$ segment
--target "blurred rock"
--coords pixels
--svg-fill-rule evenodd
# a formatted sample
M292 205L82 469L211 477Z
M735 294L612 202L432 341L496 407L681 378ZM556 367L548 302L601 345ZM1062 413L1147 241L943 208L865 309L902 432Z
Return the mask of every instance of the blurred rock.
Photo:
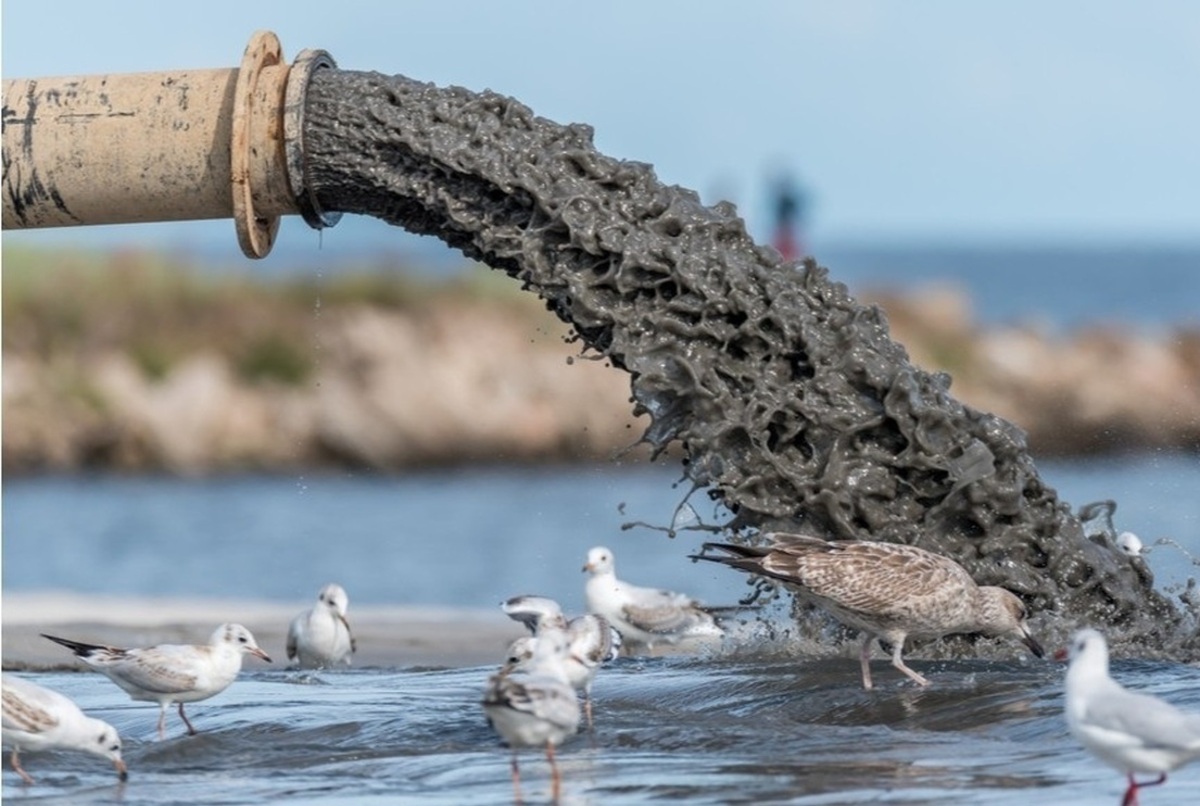
M358 467L390 471L435 464L606 460L636 442L644 425L632 416L628 375L580 356L559 323L548 315L533 326L528 312L473 299L441 299L412 311L361 305L323 311L311 348L315 369L300 383L239 377L230 359L210 349L191 353L155 378L129 356L113 350L88 350L43 361L12 349L3 355L3 467L8 472L68 471L87 468L194 473L245 470L281 471L323 466ZM953 394L968 405L1003 416L1027 432L1034 455L1083 454L1165 448L1200 450L1200 332L1186 329L1158 338L1113 326L1057 337L1026 326L978 332L965 294L943 286L903 296L876 296L895 337L923 369L951 373Z

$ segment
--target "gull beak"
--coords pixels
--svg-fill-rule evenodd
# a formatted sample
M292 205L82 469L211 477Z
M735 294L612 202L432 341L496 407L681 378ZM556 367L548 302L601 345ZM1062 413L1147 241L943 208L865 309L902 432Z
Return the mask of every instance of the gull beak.
M1045 658L1045 651L1038 641L1031 636L1027 631L1023 630L1020 637L1021 642L1038 658Z
M592 570L592 566L591 563L587 563L580 569L584 572L588 572Z
M128 780L128 773L126 763L121 759L119 758L114 760L114 766L117 772L119 781L124 782Z
M352 653L357 651L356 641L353 635L353 632L346 617L344 615L338 614L338 618L345 627L350 638L351 651Z
M248 650L250 654L252 654L269 663L273 662L266 652L260 648L255 647L252 649Z
M1064 647L1056 650L1052 656L1054 661L1061 663L1066 663L1069 659L1069 651Z

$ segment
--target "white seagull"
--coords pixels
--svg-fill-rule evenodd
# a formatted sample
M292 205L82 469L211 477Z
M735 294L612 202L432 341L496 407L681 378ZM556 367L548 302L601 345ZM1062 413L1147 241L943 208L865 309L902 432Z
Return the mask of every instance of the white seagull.
M1124 553L1130 556L1137 556L1142 555L1145 551L1143 543L1137 534L1129 531L1123 531L1116 537L1116 543L1119 549Z
M3 673L0 677L2 695L2 730L3 744L12 747L11 765L27 785L35 781L21 766L18 755L20 750L78 750L101 756L112 762L121 781L128 779L127 769L121 753L121 741L117 731L104 721L86 716L73 701L60 693L19 677Z
M1187 713L1157 697L1127 690L1110 677L1107 643L1103 635L1094 629L1082 629L1073 635L1069 650L1056 653L1058 659L1070 658L1066 679L1065 714L1070 733L1090 752L1127 776L1128 784L1122 802L1123 806L1137 804L1138 788L1165 783L1167 772L1200 758L1200 714ZM1159 774L1156 779L1138 783L1134 773Z
M133 700L156 702L160 705L158 731L160 738L165 737L166 710L170 704L177 703L179 714L186 726L188 735L194 735L196 731L184 713L184 704L209 698L225 690L236 678L241 669L243 655L251 654L271 663L269 656L259 648L250 632L240 624L223 624L214 631L207 645L186 645L164 644L143 648L126 649L84 643L45 634L41 635L68 648L87 665L104 674L129 694Z
M706 608L694 599L682 593L637 586L621 581L616 576L613 552L605 547L594 547L589 552L583 570L591 574L584 586L588 612L605 617L626 640L646 645L651 650L655 643L673 644L689 638L722 638L724 634L713 613L720 608Z
M574 689L568 681L564 662L568 649L566 634L558 630L549 630L534 642L532 657L519 668L505 667L489 679L482 703L487 720L513 751L511 766L515 798L520 803L520 780L517 754L519 748L544 746L552 774L552 801L557 802L560 796L561 784L554 751L555 747L577 732L581 716L579 702Z
M584 695L584 710L589 728L593 726L591 692L592 683L600 666L617 658L621 647L621 636L602 615L587 614L566 620L560 605L554 600L543 596L524 595L511 598L501 605L504 612L527 627L535 640L549 630L564 631L567 635L568 649L564 664L569 683ZM533 646L525 643L526 638L514 641L509 650L509 661L518 665L532 657Z
M312 609L296 616L290 624L286 641L286 655L289 660L295 660L300 668L323 668L341 665L351 666L351 656L357 648L346 614L348 606L348 596L340 585L332 583L322 588Z
M768 546L705 543L703 548L725 552L724 556L696 555L695 559L704 559L784 582L807 600L829 611L837 620L864 633L860 656L863 687L872 689L869 660L872 644L878 636L892 645L892 665L923 687L929 682L905 664L901 655L907 637L933 638L956 633L982 633L993 636L1008 635L1020 640L1039 658L1045 654L1025 624L1026 610L1020 599L1005 589L992 586L977 586L966 570L951 559L909 545L856 540L828 541L817 537L780 533L767 533Z

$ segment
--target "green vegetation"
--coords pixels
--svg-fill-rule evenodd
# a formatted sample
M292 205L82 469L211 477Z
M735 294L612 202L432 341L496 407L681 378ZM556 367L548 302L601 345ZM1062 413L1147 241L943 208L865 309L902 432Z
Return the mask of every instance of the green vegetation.
M322 320L349 309L364 307L409 311L418 316L438 303L480 301L524 311L534 320L548 317L534 296L521 291L517 282L484 268L473 268L442 282L416 279L401 269L390 271L382 267L325 271L318 277L298 273L283 279L256 278L250 265L244 273L217 272L148 252L99 253L3 247L3 350L46 360L82 360L102 352L119 351L129 355L149 379L163 379L182 358L204 351L221 355L247 382L305 383L313 369Z

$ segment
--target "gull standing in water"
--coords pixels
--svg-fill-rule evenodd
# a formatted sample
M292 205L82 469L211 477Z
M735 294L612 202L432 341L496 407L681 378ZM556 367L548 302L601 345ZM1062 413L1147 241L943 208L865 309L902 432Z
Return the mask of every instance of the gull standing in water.
M84 663L108 677L137 701L158 702L160 707L158 730L160 739L165 737L166 709L177 702L179 714L186 726L188 735L195 735L196 731L184 713L184 704L209 698L225 690L236 678L241 669L243 655L250 654L271 663L269 656L259 648L250 632L242 625L229 623L219 626L212 635L207 645L186 645L164 644L143 648L126 649L84 643L44 634L42 636L72 650Z
M713 614L722 608L707 608L686 594L632 585L616 578L614 554L606 547L594 547L589 552L583 570L591 574L584 586L588 612L602 616L627 640L646 645L649 650L657 643L673 644L688 638L721 638L725 635Z
M1065 716L1071 734L1090 752L1127 776L1128 784L1121 806L1132 806L1137 803L1139 788L1165 783L1168 772L1200 757L1200 714L1187 713L1156 697L1127 690L1110 677L1108 650L1104 635L1093 629L1083 629L1073 635L1069 650L1056 653L1056 659L1070 659L1066 677ZM1155 780L1136 782L1134 773L1159 774Z
M318 595L316 604L310 610L296 616L289 625L286 642L286 654L289 661L294 660L300 668L312 669L351 664L351 657L357 647L347 618L348 596L340 585L332 583L322 588Z
M19 677L4 673L0 678L2 694L2 744L12 747L11 764L26 784L34 784L33 778L21 767L18 753L22 750L79 750L101 756L112 762L121 781L127 780L127 769L121 753L121 741L117 731L104 721L86 716L73 701L60 693Z
M564 664L569 683L584 695L584 711L589 729L593 727L591 687L600 666L617 658L621 647L621 636L602 615L586 614L567 620L556 600L540 596L524 595L511 598L502 604L502 609L513 619L525 625L535 640L550 630L564 631L567 635L568 649ZM514 642L509 651L509 661L520 663L522 657L532 657L532 646L524 643L528 637Z
M1045 654L1026 626L1026 609L1018 597L1001 587L977 586L965 569L950 559L913 546L869 541L828 541L817 537L780 533L766 533L768 545L756 547L706 542L703 549L723 551L726 556L696 555L696 559L708 560L781 581L843 623L864 633L860 656L863 687L872 689L869 658L874 639L881 638L892 646L892 665L923 687L929 682L906 665L902 658L903 644L908 637L932 639L955 633L982 633L993 636L1008 635L1019 639L1039 658Z
M516 802L520 800L520 779L517 753L520 748L544 746L552 775L552 800L558 802L561 790L561 781L556 762L554 748L577 732L581 716L578 698L568 679L564 663L568 650L567 635L560 630L548 630L534 642L532 656L515 669L508 665L489 679L482 704L489 723L512 749L511 769Z

